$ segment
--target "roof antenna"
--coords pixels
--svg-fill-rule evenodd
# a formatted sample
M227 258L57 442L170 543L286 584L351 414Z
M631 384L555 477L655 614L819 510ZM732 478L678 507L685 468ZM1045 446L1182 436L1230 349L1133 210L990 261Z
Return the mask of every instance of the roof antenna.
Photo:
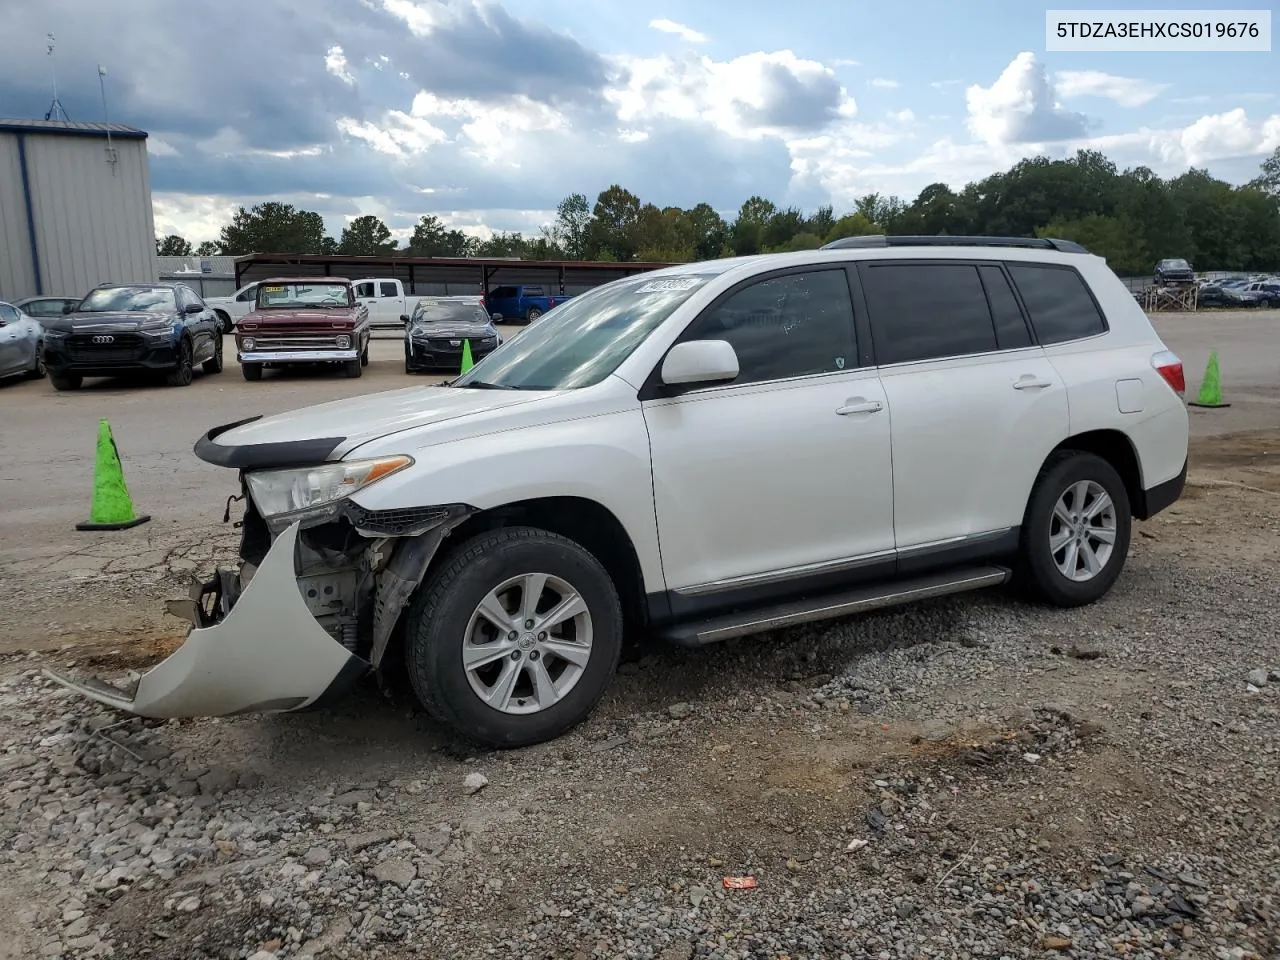
M58 120L61 113L61 120L69 122L69 117L60 102L57 91L56 61L54 57L55 38L53 33L47 33L47 55L50 59L50 65L52 78L53 98L51 105L45 116L45 120Z
M100 86L104 115L104 125L106 129L107 142L106 153L106 162L112 165L113 175L115 175L118 158L118 154L112 143L110 126L105 89L105 78L107 74L106 70L99 63L97 70Z

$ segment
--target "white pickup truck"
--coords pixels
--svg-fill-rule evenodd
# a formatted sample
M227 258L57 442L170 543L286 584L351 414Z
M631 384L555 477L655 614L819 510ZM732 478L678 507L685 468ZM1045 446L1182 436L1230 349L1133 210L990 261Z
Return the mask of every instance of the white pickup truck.
M391 278L372 278L355 281L354 285L357 301L368 308L372 329L390 328L400 330L404 327L403 316L411 316L421 297L406 294L402 282ZM258 281L239 288L232 296L204 298L205 302L218 315L222 333L228 333L254 307Z

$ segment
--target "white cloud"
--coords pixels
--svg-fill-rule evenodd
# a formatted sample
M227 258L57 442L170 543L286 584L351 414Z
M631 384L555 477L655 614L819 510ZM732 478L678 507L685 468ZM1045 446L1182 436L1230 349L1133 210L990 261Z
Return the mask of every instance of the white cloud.
M147 142L147 148L149 155L157 157L176 157L181 155L179 150L160 137L153 135L149 135Z
M338 129L347 136L364 141L377 152L402 159L426 152L431 147L445 142L450 138L443 130L421 117L395 110L385 113L380 124L369 121L360 121L347 117L340 118L337 122Z
M221 128L212 136L196 141L195 146L202 153L223 157L262 157L278 159L290 159L300 157L314 157L323 154L329 148L322 144L312 144L291 149L274 150L251 147L239 131L232 127L226 126ZM157 156L167 156L165 152L158 152ZM170 146L176 156L178 151Z
M347 60L342 47L335 44L327 50L325 60L326 71L349 85L355 85L355 79L349 70Z
M1015 57L990 87L986 88L976 84L969 86L966 92L969 129L974 136L989 144L1053 142L1084 136L1087 125L1085 115L1066 110L1060 105L1044 68L1033 53L1023 51Z
M650 21L649 26L657 31L673 34L690 43L704 43L708 39L706 35L683 24L664 18L658 18Z
M678 120L705 124L729 136L748 139L794 135L795 129L812 130L856 114L856 104L828 67L785 50L769 53L755 51L729 61L716 61L706 56L692 55L617 59L621 81L604 93L622 123L632 129L643 129L644 123L656 120Z
M1272 116L1264 124L1255 125L1250 122L1244 109L1238 108L1221 114L1203 116L1173 136L1169 135L1159 138L1158 147L1166 157L1197 167L1209 161L1247 155L1265 150L1269 125L1280 125L1280 115Z
M835 67L854 67L861 66L861 62L855 59L843 58L838 58L831 61L831 65Z
M184 194L160 193L153 194L152 201L157 235L177 234L186 238L195 246L206 240L217 240L222 227L233 217L241 201L235 201L225 197L200 197Z
M896 89L902 85L897 81L892 79L880 77L875 77L868 81L868 85L874 88L887 89Z
M941 81L934 81L930 83L930 87L939 90L945 89L950 87L962 85L964 81L953 79Z
M895 112L891 111L888 115L891 119L899 123L906 124L914 122L915 118L913 111L909 109L905 109Z
M1115 75L1093 70L1080 71L1059 71L1054 78L1057 94L1064 99L1083 97L1096 97L1108 99L1123 107L1138 107L1150 102L1171 86L1171 84Z

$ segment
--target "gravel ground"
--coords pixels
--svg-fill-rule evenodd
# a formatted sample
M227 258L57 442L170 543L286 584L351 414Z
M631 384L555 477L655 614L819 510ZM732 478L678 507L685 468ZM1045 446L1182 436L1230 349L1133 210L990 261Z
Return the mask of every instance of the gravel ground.
M0 889L11 908L0 914L0 957L251 958L869 958L1280 958L1280 579L1274 571L1280 525L1280 433L1197 442L1192 487L1176 507L1138 529L1126 574L1103 603L1073 612L1032 608L994 592L726 644L706 651L642 650L630 659L594 718L566 738L528 750L487 754L450 740L404 698L363 690L331 713L156 724L102 711L40 679L48 651L6 655L0 668ZM156 654L162 639L117 653L81 640L64 643L55 660L115 668ZM754 889L725 887L740 876L754 878Z

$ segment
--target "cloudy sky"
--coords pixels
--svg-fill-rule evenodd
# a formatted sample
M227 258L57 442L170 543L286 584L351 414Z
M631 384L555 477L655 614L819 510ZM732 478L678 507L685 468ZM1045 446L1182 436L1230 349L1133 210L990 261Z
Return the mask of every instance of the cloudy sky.
M0 0L0 116L42 117L52 98L45 34L55 33L60 100L73 121L102 119L96 67L106 68L111 119L148 130L157 230L210 240L238 205L277 198L322 212L334 236L357 214L377 213L402 237L423 212L482 235L489 229L535 230L570 191L594 195L615 181L659 206L708 203L730 213L751 193L807 208L831 201L840 212L869 191L912 197L928 182L965 183L1035 153L1058 155L1086 146L1103 150L1122 166L1144 164L1167 176L1195 164L1236 183L1248 179L1280 140L1280 53L1045 53L1045 7L1026 0L867 2L813 0L784 4L759 0L501 0Z

